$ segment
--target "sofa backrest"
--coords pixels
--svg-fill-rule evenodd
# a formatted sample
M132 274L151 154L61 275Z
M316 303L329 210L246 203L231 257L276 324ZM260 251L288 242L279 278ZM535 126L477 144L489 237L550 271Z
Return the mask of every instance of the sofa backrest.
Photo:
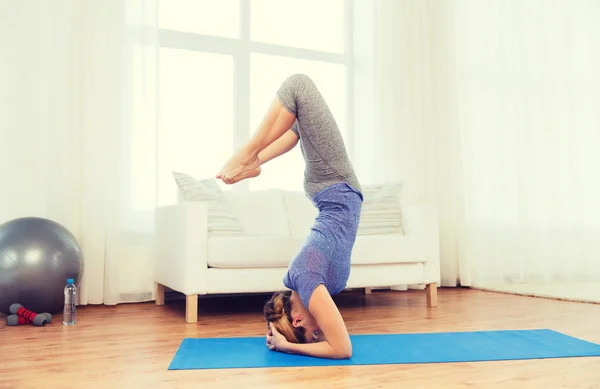
M245 235L256 236L266 236L281 237L290 235L289 226L284 203L281 191L273 189L247 192L242 193L233 191L224 192L224 196L230 206L238 217L245 231Z
M239 218L248 236L270 236L279 237L283 236L300 237L306 237L318 213L317 209L303 192L274 189L245 192L225 192L224 195L232 209Z
M297 191L282 191L282 195L286 209L289 226L290 236L295 237L300 237L307 236L313 223L318 213L317 209L303 192Z

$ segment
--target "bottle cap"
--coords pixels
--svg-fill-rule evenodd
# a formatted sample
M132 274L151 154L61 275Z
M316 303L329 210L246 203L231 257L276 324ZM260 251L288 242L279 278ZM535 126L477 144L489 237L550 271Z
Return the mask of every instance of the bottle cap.
M67 281L68 284L73 284L74 282L75 281L71 278L70 277Z

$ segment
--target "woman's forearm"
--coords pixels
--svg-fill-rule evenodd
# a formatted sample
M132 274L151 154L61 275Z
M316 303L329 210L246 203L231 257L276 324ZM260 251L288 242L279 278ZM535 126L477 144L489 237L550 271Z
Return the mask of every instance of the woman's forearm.
M352 350L336 350L326 341L322 342L310 343L287 343L281 350L281 351L292 354L298 354L320 358L337 359L347 359L351 358Z
M279 138L272 143L259 153L258 157L261 165L281 155L286 153L295 147L299 140L293 131L289 130Z

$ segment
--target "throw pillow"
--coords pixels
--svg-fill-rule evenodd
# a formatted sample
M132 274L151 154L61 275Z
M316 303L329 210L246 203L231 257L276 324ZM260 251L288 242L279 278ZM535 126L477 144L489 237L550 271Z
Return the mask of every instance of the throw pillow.
M229 235L242 234L244 231L243 227L232 206L223 195L224 194L214 178L208 179L196 179L187 174L179 172L173 172L173 175L179 189L180 195L183 201L188 202L204 202L208 203L208 231L209 235Z
M385 183L366 185L362 185L363 202L361 214L361 219L358 230L358 235L405 235L402 226L401 199L401 194L402 184L397 182Z

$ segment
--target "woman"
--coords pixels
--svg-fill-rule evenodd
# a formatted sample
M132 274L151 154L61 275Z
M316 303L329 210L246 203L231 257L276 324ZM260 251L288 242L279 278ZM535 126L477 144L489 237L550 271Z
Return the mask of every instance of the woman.
M291 292L275 293L265 305L264 312L269 327L266 344L272 350L325 358L346 359L352 356L352 347L344 321L331 296L340 292L345 288L350 272L350 259L358 228L363 198L360 185L346 152L340 131L327 105L312 80L305 75L297 74L286 79L280 87L275 98L256 132L249 140L224 166L216 177L229 184L260 175L260 165L289 151L299 142L306 164L304 178L304 191L318 209L319 213L304 244L292 262L283 280L284 284Z

